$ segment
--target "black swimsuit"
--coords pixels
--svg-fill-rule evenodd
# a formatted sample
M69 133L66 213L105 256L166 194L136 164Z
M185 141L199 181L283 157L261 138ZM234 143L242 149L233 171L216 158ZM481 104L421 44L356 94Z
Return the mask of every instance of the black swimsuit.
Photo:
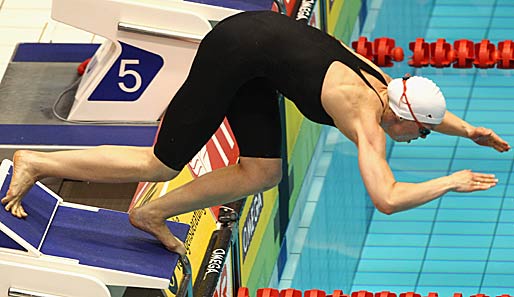
M291 100L308 119L321 124L334 125L333 121L323 108L321 102L321 89L325 75L330 65L335 61L340 61L358 74L368 86L374 90L360 70L369 73L387 85L386 80L379 72L352 53L331 36L305 24L271 11L245 12L229 17L218 24L205 37L200 45L187 79L171 101L160 128L154 151L157 157L168 166L176 170L181 170L209 139L218 128L226 116L236 138L241 156L249 157L280 158L281 134L280 115L278 106L277 91Z

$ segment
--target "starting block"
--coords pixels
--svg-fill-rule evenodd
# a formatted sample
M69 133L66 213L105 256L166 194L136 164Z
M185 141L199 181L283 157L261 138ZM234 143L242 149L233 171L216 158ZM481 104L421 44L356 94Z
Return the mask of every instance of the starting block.
M245 10L271 9L273 0L225 1L218 0L202 1L157 0L52 0L52 19L107 38L89 62L75 95L75 99L67 119L77 121L157 121L174 95L185 80L200 42L216 23L229 16Z
M135 287L163 289L168 287L176 266L180 260L185 271L190 273L190 268L187 258L170 252L157 240L150 235L133 227L129 222L127 213L113 211L75 204L67 203L43 185L37 182L26 195L22 203L29 216L23 220L13 216L2 207L0 213L0 296L36 296L55 297L59 296L96 297L112 297L107 286ZM12 176L12 161L4 160L0 166L0 197L5 196ZM173 222L167 222L169 229L180 239L184 241L189 230L189 225ZM183 282L181 286L187 286L190 291L192 285Z

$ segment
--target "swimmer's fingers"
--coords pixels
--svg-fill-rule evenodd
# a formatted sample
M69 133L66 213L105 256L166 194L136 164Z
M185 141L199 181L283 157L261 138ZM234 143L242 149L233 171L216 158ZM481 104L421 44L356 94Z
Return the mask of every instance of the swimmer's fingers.
M510 146L507 142L502 139L501 138L498 142L497 141L493 147L498 151L501 152L505 152L509 151L511 147Z
M487 190L493 187L498 183L498 179L496 178L494 174L489 174L473 172L470 170L462 170L451 175L454 185L454 191L459 192L467 192L480 191Z
M500 152L505 152L509 150L510 150L510 146L506 141L499 137L496 133L492 132L492 133L489 137L489 146L493 147L496 150Z
M510 150L510 145L504 140L496 134L493 130L482 127L479 127L474 129L472 133L470 138L476 143L483 146L487 146L491 147L500 152L505 152Z

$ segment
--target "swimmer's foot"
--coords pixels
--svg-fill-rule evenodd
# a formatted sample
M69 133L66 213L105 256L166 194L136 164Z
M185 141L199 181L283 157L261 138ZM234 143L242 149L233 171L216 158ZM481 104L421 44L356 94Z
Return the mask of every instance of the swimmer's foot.
M131 210L129 216L130 221L133 226L150 234L157 238L167 249L171 251L179 254L183 257L186 253L185 245L177 238L173 235L167 226L164 220L160 219L154 215L149 211L147 207L139 207Z
M30 189L38 179L38 174L36 169L32 166L36 157L34 152L21 150L16 152L13 157L13 173L10 185L5 197L2 198L1 203L5 205L5 209L17 217L22 218L27 216L21 205L21 201L23 197Z

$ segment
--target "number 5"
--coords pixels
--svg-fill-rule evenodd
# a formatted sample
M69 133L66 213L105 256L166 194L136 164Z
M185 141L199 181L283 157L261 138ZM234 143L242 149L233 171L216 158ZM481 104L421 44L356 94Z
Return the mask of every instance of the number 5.
M139 60L126 59L122 59L119 71L119 77L123 77L127 75L129 75L133 76L135 80L135 84L131 87L127 87L124 82L119 82L118 84L121 90L128 93L133 93L139 90L142 84L142 80L141 76L137 71L133 70L129 70L125 69L127 64L137 65L139 64Z

